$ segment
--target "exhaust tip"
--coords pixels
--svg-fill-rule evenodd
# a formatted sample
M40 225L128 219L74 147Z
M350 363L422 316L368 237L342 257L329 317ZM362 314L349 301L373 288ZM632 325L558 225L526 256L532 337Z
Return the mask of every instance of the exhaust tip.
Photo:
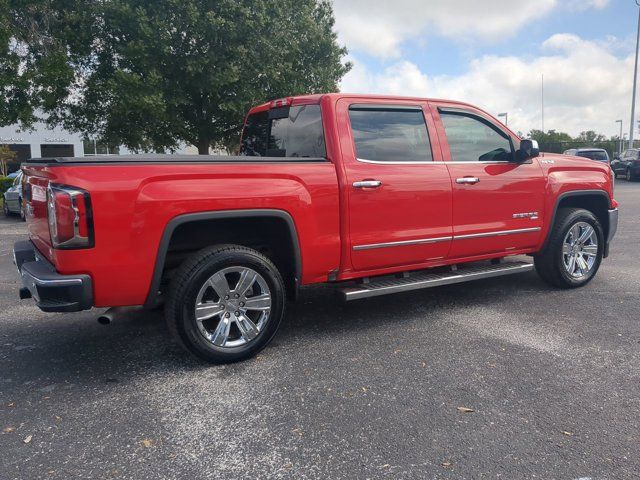
M104 315L102 315L97 318L98 323L102 325L108 325L110 324L112 320L110 316Z
M25 287L23 287L19 289L19 297L21 300L28 299L32 298L32 295L30 291Z

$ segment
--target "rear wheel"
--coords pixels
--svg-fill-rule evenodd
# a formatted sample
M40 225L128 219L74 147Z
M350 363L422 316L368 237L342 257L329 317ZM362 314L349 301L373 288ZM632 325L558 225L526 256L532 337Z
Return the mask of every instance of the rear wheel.
M26 217L24 207L22 200L23 199L19 199L18 201L19 207L19 215L21 219L23 222L26 221Z
M558 211L556 221L552 229L548 244L544 251L534 257L536 270L542 279L555 286L562 288L575 288L585 285L592 280L600 266L604 250L603 230L597 218L588 210L573 208L563 208Z
M631 168L627 168L625 174L625 179L630 182L635 180L636 179L631 170Z
M6 199L3 199L3 209L4 215L8 217L9 215L10 217L11 213L8 206L7 201Z
M208 248L197 253L182 265L172 281L165 309L167 322L170 330L179 343L192 353L205 360L214 363L229 363L249 358L264 348L276 333L285 311L286 295L283 280L275 265L266 257L254 250L239 246L228 245Z

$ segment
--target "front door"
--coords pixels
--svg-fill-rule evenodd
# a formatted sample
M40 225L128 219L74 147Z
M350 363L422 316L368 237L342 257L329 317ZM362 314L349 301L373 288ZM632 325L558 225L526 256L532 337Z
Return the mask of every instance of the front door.
M447 167L442 161L438 141L426 102L349 99L340 99L337 106L338 124L346 181L349 221L348 227L351 264L354 270L363 271L402 266L422 265L441 261L447 256L451 241L451 184Z
M457 105L432 104L431 108L439 133L446 162L451 176L453 191L453 240L449 258L460 258L505 252L526 250L538 244L543 224L545 184L541 167L535 158L520 162L515 162L515 149L519 146L517 138L483 112L469 107L461 108Z

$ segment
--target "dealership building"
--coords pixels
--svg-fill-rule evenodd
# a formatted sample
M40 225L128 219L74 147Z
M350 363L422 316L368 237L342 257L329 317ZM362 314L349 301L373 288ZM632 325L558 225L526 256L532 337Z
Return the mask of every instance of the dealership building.
M0 145L6 145L17 154L17 164L18 164L30 158L47 157L76 156L84 156L83 140L81 135L71 133L59 128L49 129L43 124L39 123L33 125L33 130L26 130L20 131L16 125L4 127L0 127Z
M93 141L83 141L84 135L77 133L72 133L60 128L50 129L42 123L36 123L31 130L21 130L15 125L0 128L0 145L5 145L16 154L16 161L10 162L9 172L18 170L20 163L31 158L54 157L79 157L92 155L129 154L134 153L121 146L115 151L110 151ZM198 151L193 147L183 146L173 153L180 154L192 154Z

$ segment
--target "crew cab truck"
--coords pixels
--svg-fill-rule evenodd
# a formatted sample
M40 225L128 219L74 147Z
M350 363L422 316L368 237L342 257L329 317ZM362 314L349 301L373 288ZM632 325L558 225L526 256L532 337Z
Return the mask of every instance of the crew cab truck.
M330 283L347 300L536 270L543 280L559 288L578 288L593 279L616 231L618 214L611 169L602 163L539 152L535 141L522 139L486 112L461 102L398 97L328 94L281 99L252 108L246 119L238 156L165 156L161 155L36 159L24 163L24 202L30 239L16 243L13 254L22 278L21 297L32 297L43 311L57 312L78 311L94 307L143 306L151 309L163 304L170 331L180 344L208 362L233 362L250 357L267 345L284 317L287 301L295 299L300 286Z

